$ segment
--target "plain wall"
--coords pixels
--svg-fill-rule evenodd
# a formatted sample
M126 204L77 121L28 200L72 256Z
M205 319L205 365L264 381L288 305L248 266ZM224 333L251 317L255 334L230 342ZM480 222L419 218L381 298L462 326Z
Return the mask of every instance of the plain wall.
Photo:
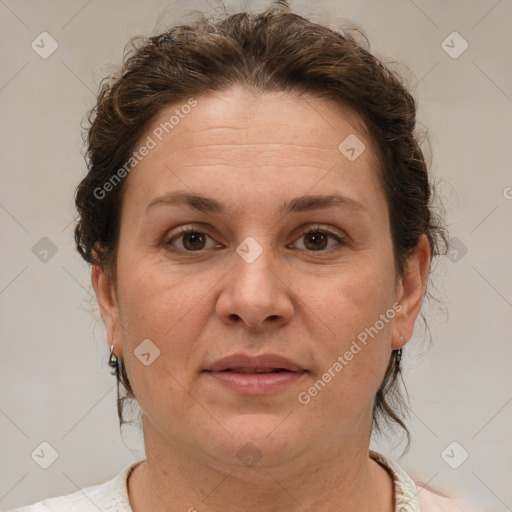
M157 25L158 18L172 23L192 8L210 10L208 2L126 1L8 1L0 2L1 63L0 73L1 157L0 221L2 245L0 256L1 360L0 385L0 509L4 510L108 480L130 462L144 458L142 439L133 428L120 435L115 405L115 382L107 367L108 348L101 319L92 295L90 271L73 248L74 189L85 172L80 124L94 102L99 80L121 64L123 46L133 34L154 35L165 24ZM512 282L511 275L512 162L512 3L507 1L377 0L293 2L299 12L336 25L350 20L364 29L378 58L398 61L419 102L418 122L430 131L433 171L444 206L455 252L438 260L435 294L445 306L424 307L431 326L433 346L429 352L421 322L405 352L404 364L411 403L412 445L407 455L400 459L400 447L393 450L393 440L377 439L373 446L394 456L415 478L445 492L462 496L488 512L512 510L512 371ZM45 440L58 451L58 459L45 471L35 463L30 454ZM458 469L452 469L440 455L454 440L470 454ZM59 43L56 51L44 60L30 45L45 30ZM470 46L457 58L451 57L441 43L456 30ZM462 40L450 38L451 54L461 48ZM33 253L48 250L46 263ZM268 3L248 2L255 9Z

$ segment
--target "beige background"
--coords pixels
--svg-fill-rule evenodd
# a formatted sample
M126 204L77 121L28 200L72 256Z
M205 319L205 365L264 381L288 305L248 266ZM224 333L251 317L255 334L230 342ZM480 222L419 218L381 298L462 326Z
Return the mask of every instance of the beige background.
M207 1L32 1L0 0L1 66L0 70L1 158L0 224L2 241L0 285L1 331L0 412L0 510L4 510L108 480L127 464L145 457L140 435L133 429L118 433L114 382L106 367L108 350L101 321L91 295L89 271L72 246L73 192L85 170L79 125L92 105L99 80L121 61L123 46L131 35L153 34L184 15L188 7L209 10ZM419 121L429 129L433 154L432 171L441 182L439 190L446 207L455 252L439 261L438 296L446 307L424 308L431 321L433 347L427 354L421 323L404 357L411 400L412 448L400 462L414 477L451 494L459 494L488 512L512 510L512 371L512 279L511 268L512 162L512 4L510 0L452 1L418 0L354 1L293 2L298 12L335 25L349 19L364 28L377 55L410 66L408 80L419 100ZM31 42L45 30L59 43L56 51L44 60L31 47ZM45 471L30 456L46 440L58 452L58 459ZM470 46L455 60L442 48L442 41L456 30ZM58 252L42 263L31 250L42 237L50 239ZM440 455L453 440L461 446L447 452L457 462L464 448L470 456L458 469L452 469ZM392 444L380 439L374 446L398 458L400 450L392 451ZM452 52L461 48L462 40L454 39ZM255 9L268 3L248 2Z

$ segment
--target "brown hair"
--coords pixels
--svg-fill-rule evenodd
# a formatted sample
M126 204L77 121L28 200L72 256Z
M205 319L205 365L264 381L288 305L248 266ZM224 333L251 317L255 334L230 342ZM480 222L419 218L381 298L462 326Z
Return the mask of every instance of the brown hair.
M116 263L121 207L125 180L109 189L108 194L98 193L130 159L138 141L155 117L167 106L213 91L223 91L240 84L255 94L275 91L291 91L304 93L352 107L362 119L377 150L380 165L379 174L386 195L397 275L402 276L411 255L424 233L428 238L432 258L440 253L441 241L446 246L446 232L432 206L434 187L430 182L427 167L415 126L416 104L397 73L390 70L368 51L368 41L359 27L353 30L365 40L359 43L349 30L336 30L313 22L292 12L286 2L280 0L261 13L242 12L208 17L202 14L192 24L175 26L157 36L132 38L132 50L125 52L124 63L119 76L105 78L101 84L96 106L90 112L86 156L89 172L77 188L75 203L80 217L75 229L76 248L88 263L101 266L116 279ZM404 403L400 388L401 370L396 358L392 355L381 386L375 398L372 428L379 430L379 417L396 422L409 434L403 421ZM118 409L120 424L126 423L122 414L124 399L135 399L122 359L117 368ZM127 391L123 398L119 392L119 382Z

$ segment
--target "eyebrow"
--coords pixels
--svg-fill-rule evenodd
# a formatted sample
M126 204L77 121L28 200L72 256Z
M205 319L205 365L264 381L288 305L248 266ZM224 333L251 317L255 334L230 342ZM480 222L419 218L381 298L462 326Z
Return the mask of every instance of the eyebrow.
M334 206L336 205L349 210L357 212L368 212L367 208L360 202L351 198L337 194L329 195L304 195L285 202L281 205L280 214L285 215L292 213L310 211ZM207 213L222 214L227 213L225 208L218 200L208 197L189 193L179 192L171 192L155 198L146 206L146 212L153 207L160 205L183 205L201 212Z

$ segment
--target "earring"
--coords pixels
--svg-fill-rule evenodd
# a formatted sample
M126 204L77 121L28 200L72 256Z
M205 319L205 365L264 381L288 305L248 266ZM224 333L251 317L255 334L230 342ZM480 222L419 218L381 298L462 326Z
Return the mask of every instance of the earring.
M117 368L118 363L118 359L116 355L113 351L114 347L114 343L113 345L112 343L110 351L109 364L112 368Z
M403 354L402 348L398 348L400 349L396 350L396 363L399 364L402 358L402 352ZM404 339L404 338L402 335L400 338L401 343Z

